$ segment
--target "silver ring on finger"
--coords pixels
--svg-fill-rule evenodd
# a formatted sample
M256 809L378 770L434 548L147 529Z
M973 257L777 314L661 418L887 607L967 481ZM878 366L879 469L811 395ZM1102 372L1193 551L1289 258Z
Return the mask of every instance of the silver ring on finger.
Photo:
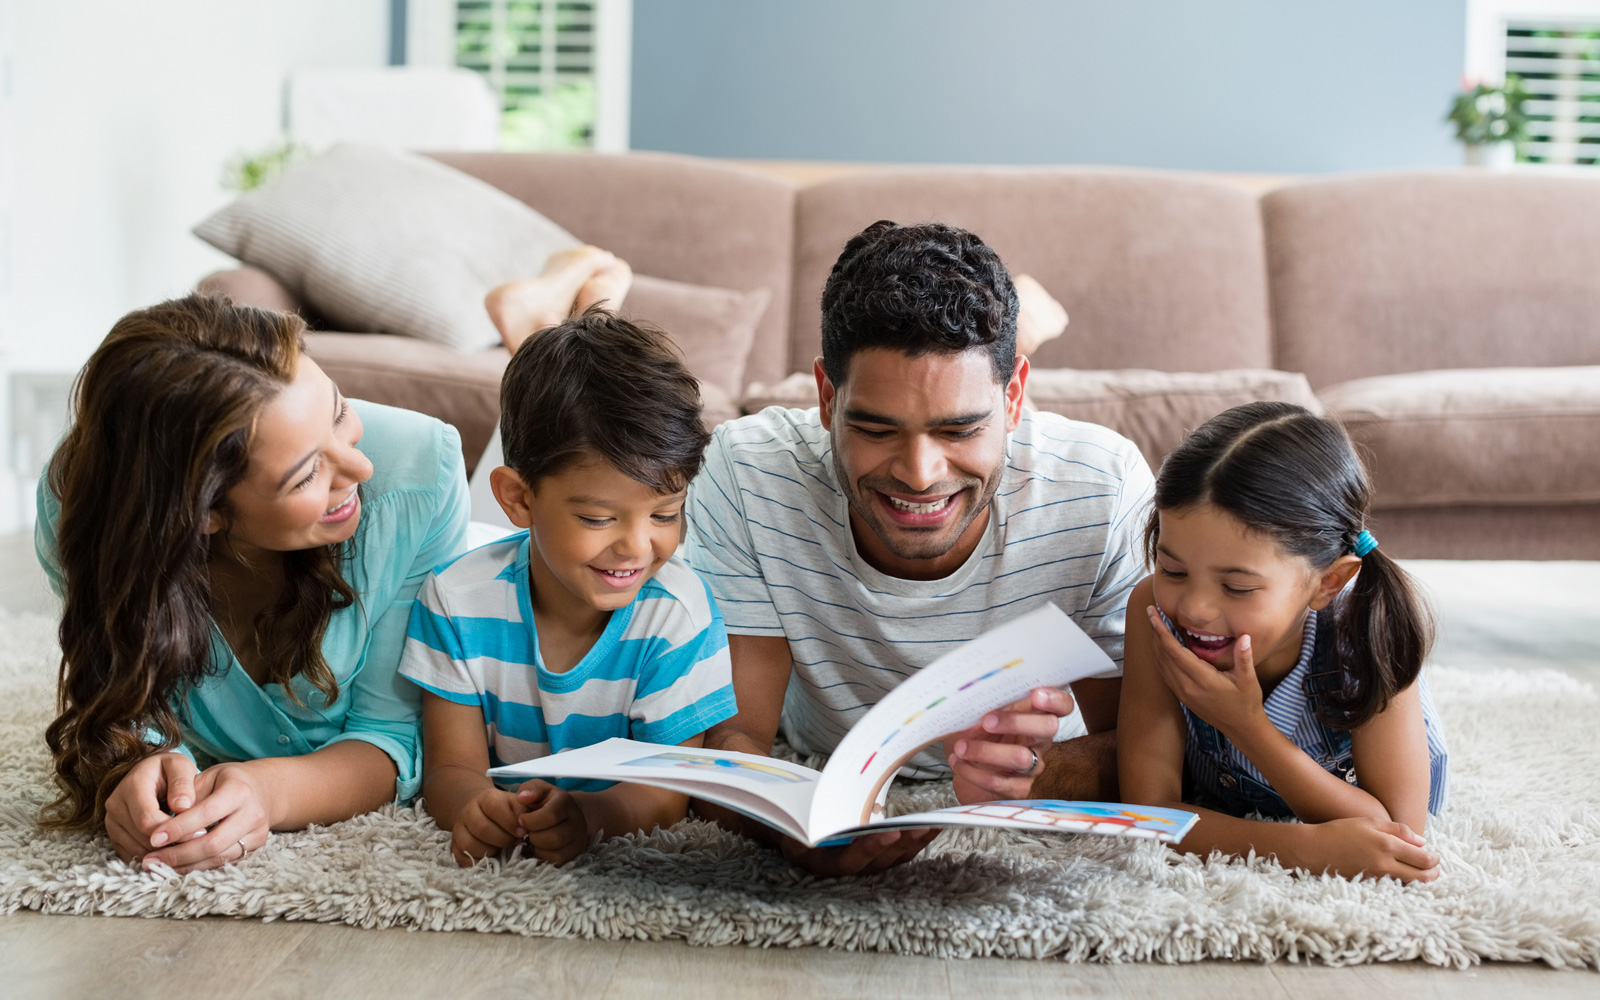
M1024 769L1014 773L1018 776L1031 776L1037 773L1041 762L1037 752L1033 748L1028 747L1032 758L1030 765Z
M245 844L243 838L238 840L238 845L241 849L241 855L234 861L237 863L244 861L248 856L250 852L248 848Z

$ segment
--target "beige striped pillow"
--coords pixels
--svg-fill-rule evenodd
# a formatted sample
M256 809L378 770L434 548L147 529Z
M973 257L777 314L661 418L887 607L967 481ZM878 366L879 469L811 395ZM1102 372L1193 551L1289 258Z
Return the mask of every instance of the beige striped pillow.
M522 202L485 183L424 156L373 146L342 143L216 212L193 229L194 235L245 263L267 271L340 330L402 334L467 352L499 345L500 338L483 307L484 294L500 283L538 274L549 254L581 242Z

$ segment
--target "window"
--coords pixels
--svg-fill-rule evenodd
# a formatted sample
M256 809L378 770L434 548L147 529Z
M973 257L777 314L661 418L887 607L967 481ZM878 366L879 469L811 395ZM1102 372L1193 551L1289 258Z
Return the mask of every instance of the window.
M1518 76L1529 96L1526 104L1529 138L1518 155L1522 162L1567 166L1594 166L1600 163L1600 0L1469 0L1467 77L1482 82L1501 83L1509 73Z
M598 149L610 152L627 148L627 101L631 0L454 0L454 63L483 74L501 100L502 111L501 148L516 150Z

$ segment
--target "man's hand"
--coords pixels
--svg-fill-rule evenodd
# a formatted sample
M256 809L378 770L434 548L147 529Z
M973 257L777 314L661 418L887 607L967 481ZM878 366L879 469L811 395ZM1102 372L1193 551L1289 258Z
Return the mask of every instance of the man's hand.
M550 864L563 865L585 851L589 844L590 832L587 818L576 799L568 791L535 779L521 786L518 794L532 807L520 819L534 858Z
M956 798L963 804L986 801L1029 798L1034 779L1043 772L1043 758L1056 736L1060 717L1072 714L1074 703L1070 692L1055 688L1035 688L1029 698L985 715L978 725L945 738Z
M537 797L537 791L531 787L544 783L529 781L516 792L492 788L480 792L463 807L452 830L451 849L458 864L467 868L476 861L499 852L520 842L527 835L521 821Z
M785 835L779 839L779 846L786 860L819 877L828 878L878 872L907 861L930 843L940 832L936 829L922 830L892 830L856 837L847 845L814 848Z

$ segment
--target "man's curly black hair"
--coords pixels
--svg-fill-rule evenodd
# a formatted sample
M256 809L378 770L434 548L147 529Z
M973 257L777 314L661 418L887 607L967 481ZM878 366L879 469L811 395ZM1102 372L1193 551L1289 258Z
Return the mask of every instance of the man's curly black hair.
M825 372L836 387L843 384L853 354L866 348L887 347L917 357L932 352L961 352L980 347L987 351L997 381L1008 382L1015 364L1018 299L1008 272L994 251L972 233L939 222L905 226L883 219L849 240L829 275L822 294L822 355Z

